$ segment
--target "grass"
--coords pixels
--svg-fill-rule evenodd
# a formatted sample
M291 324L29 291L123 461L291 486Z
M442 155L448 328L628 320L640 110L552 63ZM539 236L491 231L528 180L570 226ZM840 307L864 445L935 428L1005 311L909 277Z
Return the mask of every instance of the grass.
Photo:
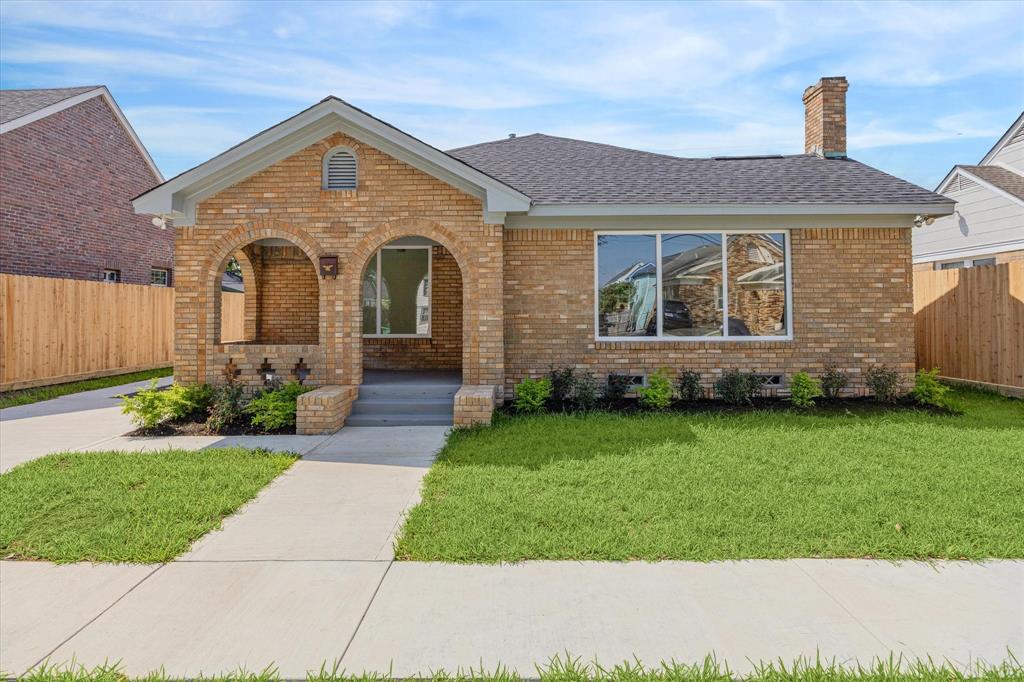
M121 385L149 379L171 376L173 372L171 367L150 370L97 378L48 386L18 390L0 393L0 409L39 402L75 393Z
M500 418L493 427L455 431L425 480L421 503L410 512L395 548L399 559L462 562L495 562L531 559L612 560L643 559L711 560L807 557L869 557L891 559L1024 557L1024 402L963 388L951 394L963 413L955 416L912 410L890 410L868 403L855 408L765 413L616 415L607 413Z
M444 682L478 681L483 682L518 682L525 679L538 679L550 682L731 682L735 680L748 680L752 682L951 682L963 680L1024 680L1024 672L1012 655L1003 664L996 666L978 665L966 672L944 663L937 664L932 661L905 661L901 658L877 659L864 666L844 667L831 661L799 659L788 665L782 662L759 663L748 675L735 675L728 667L710 656L695 664L671 662L648 668L638 661L628 661L612 667L606 667L568 656L554 658L546 665L537 666L536 672L526 678L501 666L493 670L475 669L450 673L441 670L407 679L423 679ZM142 677L128 678L118 664L101 665L91 669L72 664L64 666L42 666L19 678L23 682L127 682L134 680L149 682L171 682L177 679L158 671ZM391 673L367 672L356 674L348 673L336 664L306 674L308 682L381 682L397 679ZM197 681L220 682L282 682L277 668L269 667L259 672L240 670L225 675L190 678Z
M85 561L147 563L167 561L187 550L191 543L209 531L219 527L223 518L229 515L292 464L296 456L242 448L225 448L198 451L168 450L151 453L106 452L54 454L25 463L0 476L0 557L64 562Z

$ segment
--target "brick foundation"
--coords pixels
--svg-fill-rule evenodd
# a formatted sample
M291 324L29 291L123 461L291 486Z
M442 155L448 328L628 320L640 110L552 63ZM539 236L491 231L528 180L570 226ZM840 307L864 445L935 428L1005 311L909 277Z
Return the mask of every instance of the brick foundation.
M308 385L316 386L324 384L324 364L320 347L315 345L247 344L224 344L215 347L210 355L205 382L212 384L224 383L225 377L225 368L230 361L238 371L236 379L249 388L260 388L264 386L264 377L260 369L265 360L275 371L275 378L283 382L297 380L294 367L301 361L311 370L304 383Z
M454 406L454 425L458 427L482 424L490 424L492 420L497 398L496 386L482 386L464 385L456 392Z
M296 431L297 435L310 435L329 434L338 431L351 411L353 403L358 395L358 386L325 386L299 396L297 400Z

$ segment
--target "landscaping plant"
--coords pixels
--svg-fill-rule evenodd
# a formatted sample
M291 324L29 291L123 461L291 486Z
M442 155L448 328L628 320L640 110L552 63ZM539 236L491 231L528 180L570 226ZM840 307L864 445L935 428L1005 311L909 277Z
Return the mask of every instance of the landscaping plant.
M252 425L268 431L273 431L296 425L297 399L299 395L311 391L312 387L302 385L296 381L290 381L276 388L262 392L253 398L245 407L245 412L251 415L251 421Z
M597 383L593 374L589 371L584 370L575 375L572 396L572 407L574 411L585 412L592 410L596 406L598 399Z
M515 406L516 410L523 413L534 414L543 412L552 393L552 381L546 377L539 379L524 378L516 387L515 396Z
M915 384L911 393L916 402L925 405L947 408L949 407L949 396L950 388L939 382L938 378L939 368L929 370L919 369L915 376Z
M551 387L550 401L552 410L563 411L570 408L575 385L575 370L571 367L566 367L560 369L552 368L549 373L549 379Z
M614 406L623 401L631 385L630 379L627 375L617 374L609 374L604 393L604 400L609 406Z
M648 375L647 385L637 388L640 405L647 409L658 410L665 410L670 406L673 396L673 387L666 370L660 369Z
M700 374L692 370L685 370L679 374L678 385L679 397L684 401L691 402L697 401L703 397L703 389L700 382Z
M164 406L165 420L179 420L189 418L199 421L205 420L214 395L212 387L207 384L191 385L192 386L175 383L160 395Z
M827 364L821 376L820 384L824 397L831 400L839 398L842 391L848 384L848 375L833 364Z
M133 395L123 397L122 412L130 417L131 421L142 428L149 429L154 428L165 419L165 406L161 390L157 388L157 379L153 378L147 389L140 390Z
M229 381L213 389L213 397L206 425L213 433L219 433L243 418L245 405L244 388L242 384L236 381Z
M881 402L895 402L902 393L902 379L898 371L889 368L885 365L871 367L866 374L866 384L877 400Z
M814 399L822 395L822 390L818 381L813 378L806 372L798 372L792 376L790 390L790 402L795 406L799 408L809 408L814 406Z
M734 405L749 404L760 393L763 383L762 379L755 374L743 372L737 369L726 371L715 383L715 391L717 396L726 402Z

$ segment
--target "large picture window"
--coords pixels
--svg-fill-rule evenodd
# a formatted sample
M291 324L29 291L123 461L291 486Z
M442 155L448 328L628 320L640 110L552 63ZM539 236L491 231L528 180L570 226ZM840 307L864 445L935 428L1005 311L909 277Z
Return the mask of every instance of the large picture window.
M664 232L646 233L597 233L596 238L596 321L598 338L703 339L790 338L787 234L783 232Z
M383 247L372 257L365 271L362 284L363 334L369 336L430 336L431 247L412 246L408 247Z

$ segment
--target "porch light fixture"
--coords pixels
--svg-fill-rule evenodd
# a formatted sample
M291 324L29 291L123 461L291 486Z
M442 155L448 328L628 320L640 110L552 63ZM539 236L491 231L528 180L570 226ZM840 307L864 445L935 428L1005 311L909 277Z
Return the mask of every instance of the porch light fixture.
M319 257L319 262L320 274L322 278L327 278L336 279L338 272L338 255L325 255Z
M260 367L260 371L264 379L264 384L267 385L273 383L276 373L274 369L268 361L268 358L264 358L264 360Z
M310 374L310 368L304 363L303 358L300 357L299 361L295 366L293 370L294 375L301 386Z

